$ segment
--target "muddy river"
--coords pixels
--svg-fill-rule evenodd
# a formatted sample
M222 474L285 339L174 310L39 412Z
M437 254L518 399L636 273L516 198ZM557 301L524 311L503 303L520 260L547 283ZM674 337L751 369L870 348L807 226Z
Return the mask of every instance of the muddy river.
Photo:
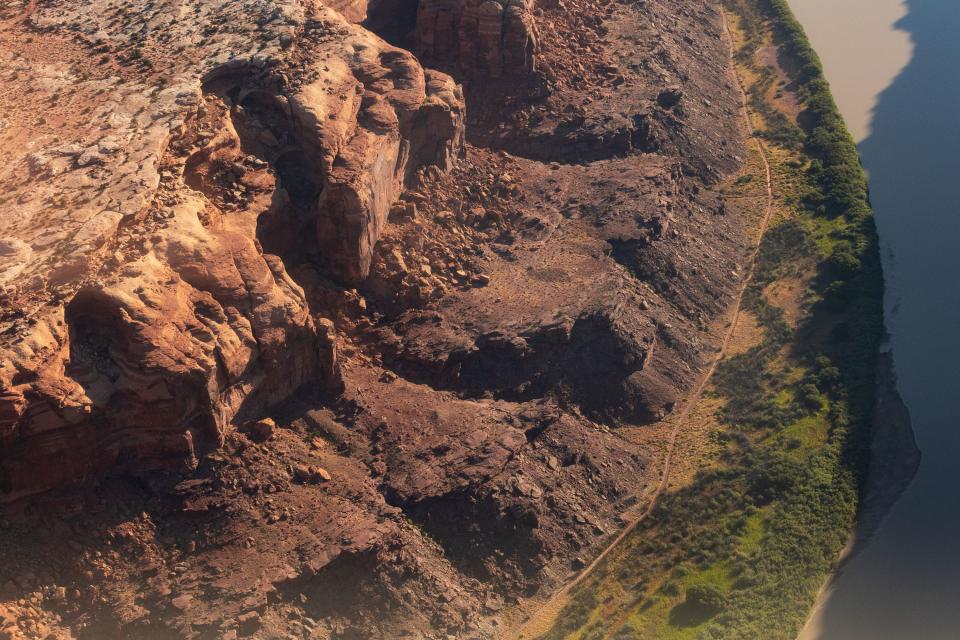
M922 460L916 477L864 547L847 562L802 636L803 640L955 640L960 637L960 1L951 0L789 0L821 56L840 107L857 138L870 181L887 281L886 318L903 398L910 410Z

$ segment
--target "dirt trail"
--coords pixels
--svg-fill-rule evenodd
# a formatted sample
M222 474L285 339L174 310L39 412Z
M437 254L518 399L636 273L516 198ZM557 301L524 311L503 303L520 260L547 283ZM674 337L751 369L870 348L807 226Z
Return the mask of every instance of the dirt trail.
M10 24L21 24L26 22L35 11L37 7L37 0L29 0L29 1L23 11L12 20L11 19Z
M766 183L767 201L756 245L750 257L748 271L740 286L732 308L730 321L718 351L676 418L676 425L671 432L663 461L660 481L642 512L631 520L617 536L605 547L601 553L574 578L537 607L535 613L527 620L508 629L501 637L506 640L535 638L549 630L565 605L572 590L590 576L594 571L652 512L659 497L668 484L676 440L687 419L707 388L719 364L725 356L738 322L745 293L752 278L759 249L773 213L774 203L771 168L763 142L752 133L755 129L748 107L747 95L736 69L734 57L735 45L728 23L726 12L720 7L724 31L729 45L729 59L735 83L740 94L744 123L751 138L756 145L764 166Z

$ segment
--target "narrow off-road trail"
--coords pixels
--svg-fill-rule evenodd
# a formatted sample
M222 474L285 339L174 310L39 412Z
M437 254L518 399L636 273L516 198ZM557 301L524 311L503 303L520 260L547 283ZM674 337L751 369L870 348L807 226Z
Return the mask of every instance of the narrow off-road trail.
M36 10L38 0L29 0L29 1L22 12L10 21L11 24L20 24L25 23Z
M650 496L646 505L600 553L570 581L544 601L540 602L533 600L526 605L530 608L535 607L528 618L506 630L501 638L505 640L527 640L538 637L550 629L568 601L572 590L593 574L595 570L652 512L660 496L668 485L676 441L692 411L704 394L719 364L725 356L737 326L745 294L753 275L762 240L766 232L774 210L774 197L771 168L764 143L754 134L754 123L748 107L747 94L736 68L734 39L728 24L727 15L721 4L720 9L725 34L728 44L731 73L741 97L741 108L748 135L756 146L765 170L767 200L757 239L748 263L749 267L731 307L730 318L718 352L704 371L692 392L685 401L675 420L675 426L670 433L662 465L659 483Z

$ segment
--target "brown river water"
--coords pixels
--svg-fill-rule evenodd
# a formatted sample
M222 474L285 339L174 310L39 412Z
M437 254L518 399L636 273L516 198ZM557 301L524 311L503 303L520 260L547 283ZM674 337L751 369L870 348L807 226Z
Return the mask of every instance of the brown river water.
M886 277L885 315L902 397L909 408L922 459L916 477L859 550L845 561L801 636L802 640L960 640L960 0L789 0L822 59L837 102L857 140L869 176Z

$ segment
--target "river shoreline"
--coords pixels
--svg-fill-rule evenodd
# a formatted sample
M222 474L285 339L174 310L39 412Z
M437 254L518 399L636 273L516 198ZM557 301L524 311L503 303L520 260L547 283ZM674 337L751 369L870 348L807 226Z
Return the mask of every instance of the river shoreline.
M850 561L865 549L887 515L913 479L920 465L921 453L917 445L909 411L898 390L893 354L889 350L878 353L875 409L870 444L870 461L855 525L848 542L838 557L837 563L818 593L808 618L796 640L818 640L823 632L823 613L839 578Z
M902 0L788 0L791 8L821 60L827 77L831 83L831 92L855 141L861 142L871 134L873 112L876 107L879 94L895 79L912 57L913 45L909 34L895 26L907 12ZM857 43L853 50L851 42ZM848 61L852 56L856 62Z
M902 22L907 13L907 5L896 0L870 5L871 11L865 13L866 3L856 0L827 5L819 0L789 0L792 10L821 59L843 117L859 142L876 133L873 129L879 96L903 71L915 53L913 38ZM861 483L861 499L854 528L832 571L818 593L813 607L797 640L823 640L848 637L835 626L838 609L837 594L842 592L851 572L857 573L855 560L877 540L882 526L919 471L920 454L910 414L898 388L892 345L878 354L875 410L869 445L868 473ZM897 299L896 275L890 252L884 267L884 297ZM885 313L885 325L889 323L896 305L887 303ZM856 628L857 614L845 613ZM890 204L881 197L881 204Z

